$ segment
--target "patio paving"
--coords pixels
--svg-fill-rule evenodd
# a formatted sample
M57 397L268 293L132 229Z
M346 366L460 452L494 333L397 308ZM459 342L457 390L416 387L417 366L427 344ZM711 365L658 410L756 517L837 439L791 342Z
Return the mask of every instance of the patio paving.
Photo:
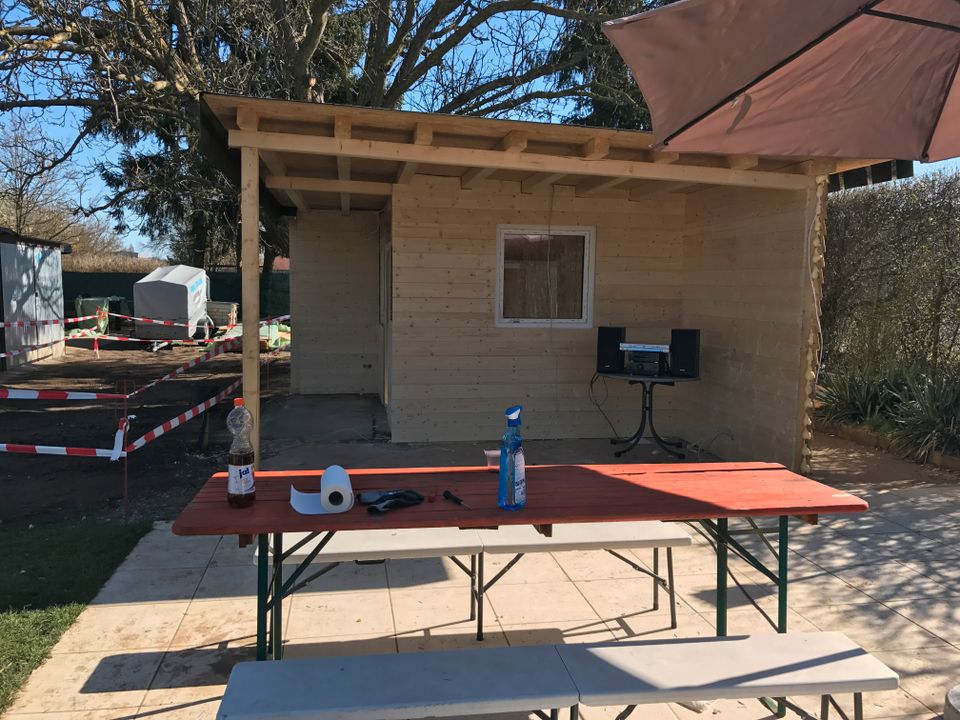
M793 523L789 625L793 630L842 630L901 674L901 690L865 695L865 717L934 718L940 714L945 690L960 681L960 605L956 588L960 573L960 476L902 461L835 438L821 436L816 439L815 477L859 494L871 503L872 511L860 517L824 518L819 528ZM226 679L234 663L253 658L255 586L252 548L238 549L235 538L178 538L162 523L142 540L27 683L4 720L118 720L122 719L199 720L214 718ZM486 595L486 646L713 635L714 631L714 555L700 538L692 547L675 550L679 628L670 631L666 604L652 612L650 582L603 552L527 556ZM444 559L341 566L285 603L287 658L471 647L477 645L468 615L467 578ZM730 634L773 632L740 590L731 592ZM703 716L737 720L770 717L756 701L717 701ZM775 596L757 573L738 563L733 567L744 588L766 609L775 608ZM690 720L698 715L677 705L639 707L635 716L652 720ZM587 720L615 717L620 708L582 708ZM818 698L800 698L802 705L817 710ZM636 551L635 558L649 565L649 551ZM399 465L409 457L407 449L398 449ZM380 442L376 452L385 455L391 446Z

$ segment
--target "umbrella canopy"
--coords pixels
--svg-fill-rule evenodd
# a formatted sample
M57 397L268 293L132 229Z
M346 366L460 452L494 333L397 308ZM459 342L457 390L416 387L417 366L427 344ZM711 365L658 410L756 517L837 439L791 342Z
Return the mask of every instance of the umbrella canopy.
M917 159L932 161L960 155L960 0L685 0L663 8L605 23L603 29L633 72L651 112L655 142L672 150L734 154Z

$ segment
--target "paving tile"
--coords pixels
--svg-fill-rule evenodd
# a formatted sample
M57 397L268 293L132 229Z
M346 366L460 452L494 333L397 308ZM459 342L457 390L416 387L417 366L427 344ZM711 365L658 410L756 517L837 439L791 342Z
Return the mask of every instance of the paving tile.
M190 703L212 702L222 696L230 673L236 663L255 660L255 651L251 648L206 649L174 650L166 653L143 700L143 706L180 705Z
M196 701L164 706L142 706L134 716L125 720L216 720L221 698L221 696L218 695Z
M318 657L341 656L341 657L374 654L384 654L397 652L397 642L392 634L368 634L364 635L347 635L331 637L290 639L285 642L283 655L284 659L300 659Z
M787 591L788 605L797 608L830 604L852 604L873 602L877 600L844 580L843 570L827 571L805 562L803 569L788 568L788 587ZM860 568L879 567L871 565L865 565Z
M960 676L960 651L944 642L937 646L918 649L883 652L876 653L876 657L898 673L900 677L900 687L935 712L942 712L946 692L957 683Z
M170 648L183 649L193 648L240 647L256 646L256 616L257 604L255 599L242 598L240 599L214 600L191 603L184 615L170 643ZM288 599L284 602L285 624L288 623L292 600Z
M663 609L657 612L644 611L614 618L606 619L605 623L617 640L653 640L692 637L709 637L715 635L715 629L702 615L682 606L677 613L677 628L671 628L669 614Z
M907 557L900 559L900 563L913 570L949 588L954 589L955 593L960 591L960 563L955 560L918 560Z
M904 601L890 601L885 604L894 611L920 625L930 632L953 644L960 644L960 603L957 598L933 598Z
M775 716L763 705L758 700L748 699L740 700L719 700L709 703L705 709L700 712L696 712L679 704L671 704L670 708L679 720L701 720L705 718L716 718L716 720L774 720Z
M653 610L653 582L650 578L641 579L635 575L628 579L613 579L585 581L576 583L577 587L600 617L606 619ZM662 587L659 593L660 609L666 612L669 607L669 595ZM677 606L682 608L685 604L678 595Z
M743 635L772 634L776 632L774 626L755 608L750 607L728 611L727 622L728 635ZM787 628L789 632L817 632L818 628L797 611L788 608L787 619ZM716 616L711 614L702 617L710 627L711 631L705 635L715 635ZM773 622L777 622L777 612L768 612L769 617Z
M48 712L40 713L13 713L9 712L2 715L3 720L133 720L138 717L138 706L126 708L89 710Z
M506 639L511 646L553 644L565 644L599 642L610 642L616 639L615 635L602 620L588 621L537 623L518 625L502 625Z
M493 620L485 619L484 638L481 642L476 639L476 622L467 621L433 628L397 634L396 642L399 652L407 652L433 650L447 650L488 647L503 647L508 644L507 639L499 625Z
M537 583L514 585L494 586L486 595L496 612L498 618L502 625L512 625L600 619L597 614L581 594L574 583Z
M53 650L54 653L67 653L130 650L167 647L173 638L190 603L186 602L171 602L156 604L136 604L116 606L88 606L61 638Z
M602 550L584 552L572 551L553 554L568 578L576 582L592 580L614 579L619 578L630 579L638 577L639 573L634 569L621 560ZM640 552L645 557L644 564L650 567L651 559L649 552ZM633 561L632 553L620 552ZM665 574L665 553L661 552L661 559L664 565Z
M11 713L44 713L52 711L107 710L140 705L164 655L164 649L123 652L100 652L55 654L34 671L10 708Z
M475 627L475 621L470 621L470 598L468 586L458 587L449 587L390 590L390 600L397 632L408 633L454 626ZM497 623L497 616L488 598L485 605L485 620L491 627Z
M448 558L425 558L401 560L391 560L386 563L386 574L390 589L410 589L419 587L425 590L442 587L467 587L471 584L469 576ZM469 567L469 556L460 560ZM488 569L494 565L489 561L485 564Z
M204 571L200 568L147 570L133 569L128 567L115 572L92 601L90 605L127 604L147 604L165 602L179 602L191 600L196 592Z
M936 636L899 614L879 603L867 604L812 606L798 609L797 612L821 630L842 632L869 652L884 650L897 650L940 646L943 642Z
M953 594L951 590L941 583L899 563L893 562L837 569L833 572L845 582L873 598L885 602L905 599L928 598L943 598Z
M153 529L141 539L124 561L123 568L132 567L138 569L175 569L204 568L208 565L220 541L219 536L200 536L184 537L175 535L168 529Z
M258 584L258 568L252 564L248 566L211 566L206 569L198 585L194 599L201 601L249 598L256 599Z
M256 543L250 543L244 547L240 547L236 536L222 536L217 546L210 561L210 567L225 566L250 566L255 565L255 559Z
M716 553L709 545L695 545L687 547L673 548L674 568L675 575L701 575L716 572ZM633 553L646 564L650 560L649 556L644 560L641 553ZM662 569L666 573L665 557L664 553Z
M291 599L291 605L287 613L286 638L291 639L366 634L394 633L390 594L387 590L356 593L337 593L295 594ZM430 593L420 593L426 597Z
M902 688L896 690L879 692L869 692L863 694L863 712L866 720L872 720L881 718L930 715L930 710ZM799 696L790 698L790 700L814 715L819 717L820 705L820 696ZM853 694L834 696L834 699L848 715L848 717L853 718ZM831 708L830 717L840 719L835 709Z
M340 564L330 571L312 581L296 593L335 592L346 592L353 593L371 590L384 590L388 589L388 584L385 564L359 565L353 562ZM301 578L308 578L311 573L321 570L324 564L315 564L302 573ZM289 577L294 570L294 566L287 566L285 570L285 577Z
M557 559L568 553L528 553L515 564L503 577L498 580L497 584L507 584L553 582L563 582L569 579ZM494 554L496 555L485 554L484 569L485 581L488 582L504 567L513 559L514 555Z
M703 614L714 613L716 608L716 575L699 575L677 576L675 580L679 597L693 609ZM765 578L757 573L741 570L735 571L743 587L757 603L764 607L776 608L776 588ZM753 606L745 592L730 581L727 589L728 609L735 609Z
M677 717L669 704L659 704L655 705L644 705L637 708L631 718L638 720L677 720ZM585 720L615 720L624 708L620 706L594 707L581 706L579 715ZM560 718L564 717L563 710Z

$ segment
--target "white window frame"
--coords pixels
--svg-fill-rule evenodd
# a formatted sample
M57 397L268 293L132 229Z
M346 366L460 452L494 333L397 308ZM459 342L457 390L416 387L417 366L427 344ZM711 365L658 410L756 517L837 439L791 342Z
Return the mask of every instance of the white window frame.
M589 328L593 327L593 311L595 248L595 226L503 225L497 225L497 260L495 286L494 310L496 327L524 327ZM581 317L576 319L503 318L503 298L504 256L505 236L515 234L563 235L584 236L583 286Z

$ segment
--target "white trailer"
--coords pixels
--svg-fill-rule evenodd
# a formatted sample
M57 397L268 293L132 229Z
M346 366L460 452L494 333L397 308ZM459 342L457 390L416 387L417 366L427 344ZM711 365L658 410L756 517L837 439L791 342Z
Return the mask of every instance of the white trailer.
M170 326L136 321L135 332L138 337L159 340L171 340L188 339L196 333L198 327L202 328L207 321L206 304L209 297L209 280L204 270L184 265L159 267L134 284L134 314L139 317L183 323L188 326Z

